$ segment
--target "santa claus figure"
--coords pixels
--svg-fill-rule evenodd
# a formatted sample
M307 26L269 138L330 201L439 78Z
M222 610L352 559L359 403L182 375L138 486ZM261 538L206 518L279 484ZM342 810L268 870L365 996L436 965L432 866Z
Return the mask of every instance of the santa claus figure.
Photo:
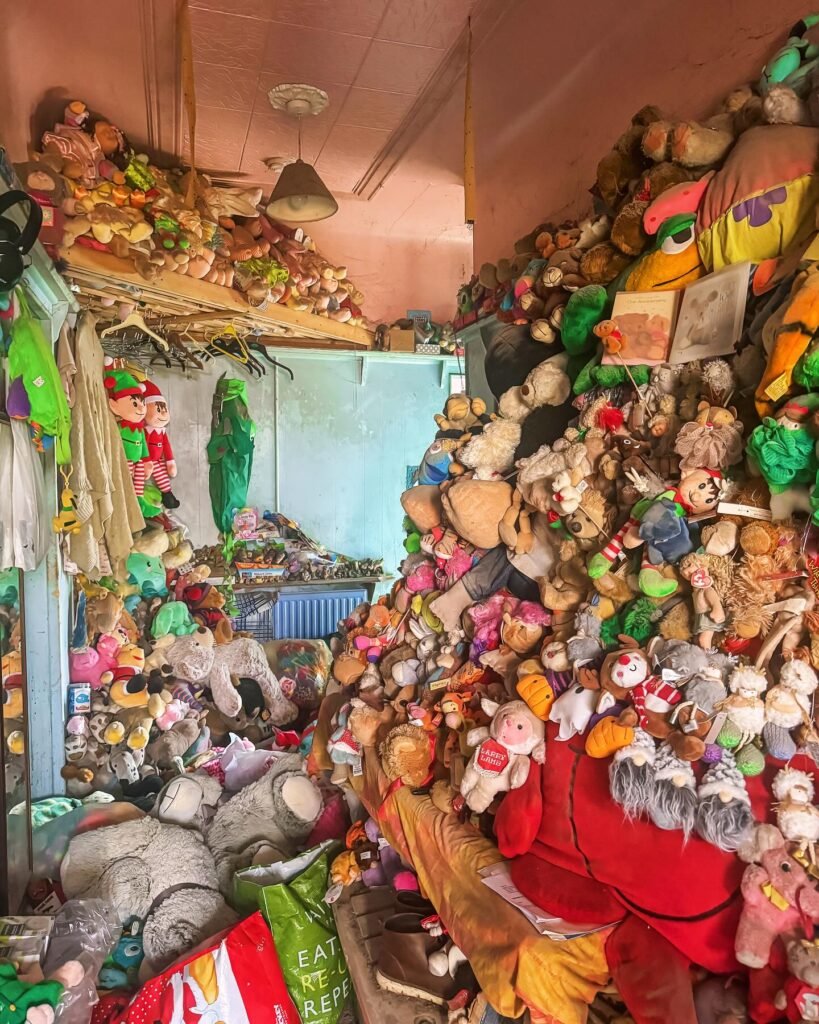
M159 388L153 382L146 380L144 384L145 416L145 431L149 454L153 466L152 477L162 494L162 502L165 508L172 509L178 508L180 503L172 492L171 481L177 474L177 468L167 429L170 419L168 406Z

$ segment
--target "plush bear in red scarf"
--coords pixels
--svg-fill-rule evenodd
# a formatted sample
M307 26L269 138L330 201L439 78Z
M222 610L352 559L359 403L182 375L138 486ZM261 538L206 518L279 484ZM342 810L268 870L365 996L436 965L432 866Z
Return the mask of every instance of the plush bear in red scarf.
M178 508L180 503L172 492L171 479L178 474L173 452L167 432L170 417L167 403L157 385L147 379L144 384L145 418L145 431L149 454L153 466L152 477L162 494L162 502L165 508L172 509Z

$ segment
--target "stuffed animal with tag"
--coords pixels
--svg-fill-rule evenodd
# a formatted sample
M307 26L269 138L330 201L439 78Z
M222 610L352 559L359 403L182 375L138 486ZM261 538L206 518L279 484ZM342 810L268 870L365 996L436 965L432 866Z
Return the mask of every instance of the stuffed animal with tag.
M530 757L540 764L545 760L544 724L521 699L501 706L485 699L481 703L483 710L493 716L489 726L471 730L467 736L468 743L476 748L466 769L461 784L461 793L470 809L478 813L485 811L498 793L518 788L525 783L529 773Z

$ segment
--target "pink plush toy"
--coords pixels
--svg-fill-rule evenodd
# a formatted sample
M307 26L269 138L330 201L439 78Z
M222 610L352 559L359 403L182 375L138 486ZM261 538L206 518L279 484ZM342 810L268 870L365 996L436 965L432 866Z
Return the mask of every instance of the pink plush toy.
M121 645L118 639L111 634L104 634L97 642L96 648L90 647L80 650L72 651L69 656L70 683L89 683L93 689L97 690L113 681L113 671L117 665L117 660Z
M744 904L736 934L735 947L737 960L749 968L760 969L768 964L773 943L780 935L801 930L812 932L812 926L819 921L819 894L810 881L804 869L789 853L782 835L775 826L763 825L757 828L753 841L754 849L750 856L758 863L750 863L744 873L741 887Z

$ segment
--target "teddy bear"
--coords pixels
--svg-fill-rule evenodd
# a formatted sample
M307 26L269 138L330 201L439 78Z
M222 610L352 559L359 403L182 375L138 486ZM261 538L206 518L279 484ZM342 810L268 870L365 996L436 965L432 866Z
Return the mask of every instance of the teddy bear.
M456 394L448 396L442 414L436 414L434 419L438 429L437 437L452 436L460 439L466 434L472 436L480 431L487 423L491 422L492 417L487 414L486 404L482 399L474 398L464 394Z
M773 944L780 936L795 932L806 922L819 923L819 894L804 869L789 853L784 839L779 829L771 825L758 825L749 844L739 854L748 864L743 874L741 889L744 902L736 934L735 949L737 960L748 968L760 969L768 965Z
M521 699L502 705L483 699L480 706L491 718L490 726L469 730L466 742L475 749L461 781L461 793L470 809L478 814L486 811L498 793L518 788L525 783L529 773L530 757L540 764L545 759L544 724Z
M787 957L789 976L774 998L774 1006L783 1013L790 1024L803 1024L816 1018L819 1007L819 947L814 939L792 938L787 944Z
M434 757L428 734L414 725L407 723L393 727L379 747L379 755L383 771L391 783L396 783L413 789L422 787L432 780Z
M226 600L224 596L217 587L206 583L188 585L182 592L182 600L189 610L192 618L199 626L209 628L214 636L216 643L220 645L228 643L233 639L233 626L224 611Z
M163 650L164 659L177 678L194 683L201 683L211 689L215 701L220 710L230 717L235 717L242 709L241 697L232 684L231 676L254 679L260 686L273 723L280 725L293 720L297 713L296 707L283 695L279 682L270 670L262 647L257 641L245 637L235 638L228 643L217 645L212 632L203 626L194 633L177 638Z
M500 398L498 408L501 418L521 424L534 409L547 405L560 406L568 399L570 392L570 382L565 370L565 357L557 357L540 362L527 376L522 385L508 389Z
M469 440L457 453L457 460L461 465L473 470L475 478L481 480L491 480L502 479L513 468L516 449L520 443L521 429L519 423L509 419L498 419L488 424L481 433Z

